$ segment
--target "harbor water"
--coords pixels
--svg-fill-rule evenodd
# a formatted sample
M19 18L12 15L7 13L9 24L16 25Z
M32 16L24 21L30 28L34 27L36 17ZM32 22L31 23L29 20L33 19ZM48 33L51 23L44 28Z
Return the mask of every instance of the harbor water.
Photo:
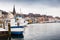
M43 23L41 24L30 24L26 26L28 27L25 27L23 35L25 36L21 38L11 38L11 40L60 40L60 23ZM16 37L15 34L14 36ZM20 36L19 34L18 36Z

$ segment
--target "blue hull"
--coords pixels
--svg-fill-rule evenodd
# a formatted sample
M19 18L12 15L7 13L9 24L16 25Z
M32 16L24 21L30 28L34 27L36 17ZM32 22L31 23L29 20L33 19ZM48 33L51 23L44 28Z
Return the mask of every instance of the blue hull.
M23 31L17 32L19 31L12 32L11 30L11 34L23 34ZM24 26L11 26L11 28L24 28Z
M11 34L23 34L23 30L22 32L11 32Z

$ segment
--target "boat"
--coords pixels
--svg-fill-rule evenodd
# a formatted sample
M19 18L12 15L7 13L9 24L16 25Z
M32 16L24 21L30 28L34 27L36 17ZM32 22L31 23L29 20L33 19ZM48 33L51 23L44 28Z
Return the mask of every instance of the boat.
M14 18L10 19L10 23L11 29L11 34L23 34L24 30L24 28L27 24L29 22L25 21L22 17L16 17L18 18Z

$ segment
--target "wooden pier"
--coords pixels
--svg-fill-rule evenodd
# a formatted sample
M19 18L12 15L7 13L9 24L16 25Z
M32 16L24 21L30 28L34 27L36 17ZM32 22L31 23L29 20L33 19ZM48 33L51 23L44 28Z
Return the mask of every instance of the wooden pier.
M0 31L0 40L11 40L11 32L10 27L10 23L8 23L8 24L7 28L8 26L8 31ZM3 29L5 29L5 26L4 22L1 21L0 24L3 24ZM1 27L1 26L0 25L0 27Z

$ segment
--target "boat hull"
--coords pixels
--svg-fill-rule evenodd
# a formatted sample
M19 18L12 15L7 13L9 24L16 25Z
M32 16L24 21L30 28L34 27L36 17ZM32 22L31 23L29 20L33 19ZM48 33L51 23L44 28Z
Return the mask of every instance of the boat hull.
M24 26L12 26L11 29L11 34L23 34L24 30Z
M21 32L11 32L11 34L23 34L23 31L19 31Z

